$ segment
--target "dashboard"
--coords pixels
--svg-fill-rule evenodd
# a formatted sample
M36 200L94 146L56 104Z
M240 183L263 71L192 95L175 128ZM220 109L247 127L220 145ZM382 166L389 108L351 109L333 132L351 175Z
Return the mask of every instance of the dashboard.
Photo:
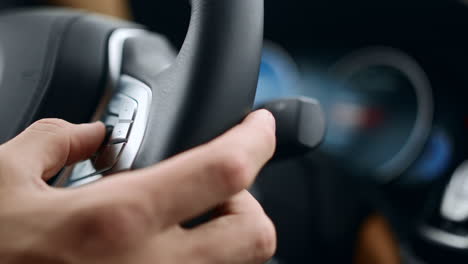
M328 121L328 128L324 142L319 148L304 156L269 165L261 174L255 187L255 193L277 226L279 243L277 263L311 263L322 260L333 263L353 263L359 232L366 218L375 213L383 215L389 222L399 247L402 263L433 263L423 258L425 248L415 239L431 200L447 183L454 172L468 157L468 108L466 101L468 97L466 64L468 60L468 5L460 1L408 1L404 0L382 1L347 1L331 0L309 1L288 1L266 0L266 14L265 43L256 103L260 105L274 99L301 96L315 98L321 103ZM186 28L189 9L180 8L180 4L149 4L145 1L133 1L136 19L155 30L169 35L174 43L181 43ZM148 13L149 5L157 5L160 10L179 8L179 17L166 17L170 12Z

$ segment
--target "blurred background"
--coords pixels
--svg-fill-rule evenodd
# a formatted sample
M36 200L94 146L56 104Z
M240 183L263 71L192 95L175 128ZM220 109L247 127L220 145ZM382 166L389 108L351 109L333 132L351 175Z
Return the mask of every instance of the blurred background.
M463 255L468 249L448 251L421 238L420 230L440 206L438 200L454 172L468 158L468 107L465 101L468 97L468 75L465 71L468 58L468 6L464 1L448 0L363 0L359 1L333 0L266 0L265 43L256 103L260 105L272 99L301 96L316 98L321 102L328 120L328 129L325 141L318 149L304 156L268 165L255 186L257 195L278 227L279 247L277 257L272 263L387 263L456 263L466 259ZM175 46L179 47L184 39L190 16L188 1L108 0L93 1L89 0L16 1L2 0L0 8L37 5L59 5L86 9L135 21L167 36ZM465 223L438 223L451 232L454 227L466 236ZM443 252L433 257L432 252Z

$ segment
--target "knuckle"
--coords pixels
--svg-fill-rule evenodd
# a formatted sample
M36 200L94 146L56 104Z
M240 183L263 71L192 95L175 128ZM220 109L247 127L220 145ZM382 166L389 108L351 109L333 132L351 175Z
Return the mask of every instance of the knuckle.
M42 140L48 144L48 153L51 155L46 155L43 157L45 161L44 164L45 168L43 169L46 171L52 168L56 164L55 160L60 160L59 164L60 163L65 163L67 156L62 153L68 153L70 150L72 142L71 133L69 133L71 128L69 123L63 120L57 119L43 119L38 121L31 125L28 131L33 133L32 135L34 136L38 134L41 136Z
M255 246L251 247L255 250L254 255L254 259L259 262L263 262L268 260L274 256L276 249L276 231L274 226L271 220L265 215L257 220L254 240L253 242Z
M69 125L69 123L63 120L59 119L41 119L43 120L36 121L30 128L34 130L39 130L39 131L55 133L58 131L62 131L68 129Z
M252 179L250 169L249 161L248 156L240 151L234 151L223 155L219 155L219 157L215 164L215 169L220 178L222 184L228 191L232 192L236 192L246 188L249 186Z
M43 134L50 135L50 140L54 140L54 144L62 145L68 145L70 140L68 131L70 128L70 124L64 120L56 119L43 119L36 122L30 126L29 130L34 132Z
M106 205L96 206L89 209L81 214L79 225L79 229L81 233L86 234L86 243L81 243L87 245L92 245L89 250L99 250L103 249L110 250L117 250L126 249L137 243L149 229L151 220L146 208L139 203L135 202L116 203L115 201Z

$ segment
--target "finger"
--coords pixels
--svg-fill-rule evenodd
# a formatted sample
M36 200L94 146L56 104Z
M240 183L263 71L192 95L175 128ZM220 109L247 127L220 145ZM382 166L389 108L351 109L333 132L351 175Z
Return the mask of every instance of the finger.
M245 214L259 212L264 212L262 207L260 204L252 194L246 190L244 190L230 199L224 204L220 207L218 212L222 216L230 215Z
M273 256L276 249L276 234L275 229L270 219L265 215L263 210L255 199L247 192L243 192L231 200L231 209L237 212L214 220L197 228L187 231L189 246L191 252L197 252L199 257L206 259L210 263L264 263Z
M7 159L11 166L18 169L28 175L41 175L44 181L55 175L59 170L65 166L87 158L97 151L105 136L105 129L102 123L74 125L62 120L54 119L45 119L37 122L32 125L21 134L6 144L0 147L0 153Z
M222 203L226 202L230 197L249 187L254 180L259 171L272 156L275 148L275 125L273 116L268 111L258 111L248 116L244 122L212 142L171 159L151 168L139 171L127 173L113 179L105 180L96 186L97 192L112 189L114 195L140 195L146 195L155 208L155 212L162 224L169 225L177 224L191 219L198 216ZM164 222L159 218L164 215Z

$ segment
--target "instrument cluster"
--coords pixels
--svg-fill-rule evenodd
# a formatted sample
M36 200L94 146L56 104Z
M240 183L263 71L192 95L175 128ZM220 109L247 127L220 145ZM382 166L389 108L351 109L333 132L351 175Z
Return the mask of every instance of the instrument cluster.
M446 184L456 170L468 157L468 107L466 103L468 96L468 76L465 65L468 60L468 38L464 33L468 27L468 8L460 2L452 1L392 1L356 3L322 3L306 3L292 7L295 15L282 20L285 26L277 22L268 24L267 11L267 34L256 101L257 106L273 99L302 96L314 98L321 103L327 118L328 126L325 140L322 145L307 157L269 166L259 179L258 188L267 210L278 223L280 243L279 256L292 262L318 255L333 258L331 244L341 245L342 252L352 251L359 225L368 214L378 211L389 220L403 251L411 256L412 236L433 192Z

